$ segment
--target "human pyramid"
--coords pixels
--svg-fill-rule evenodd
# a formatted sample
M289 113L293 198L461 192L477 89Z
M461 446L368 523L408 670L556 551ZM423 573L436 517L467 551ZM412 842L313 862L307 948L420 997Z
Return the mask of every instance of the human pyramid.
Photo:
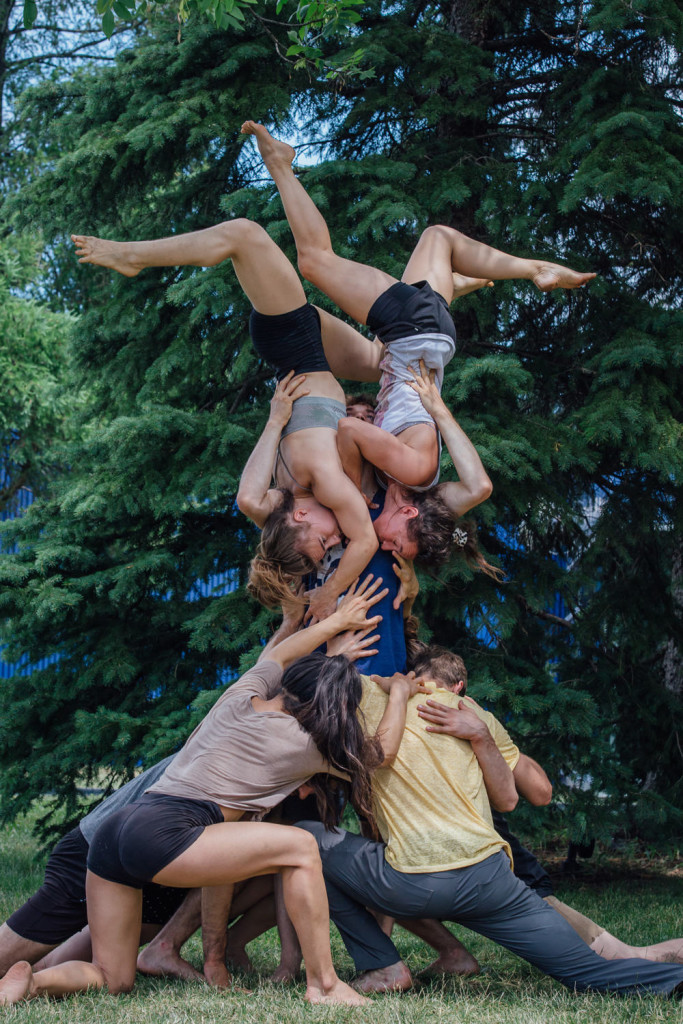
M457 654L406 639L405 625L418 589L412 562L435 566L457 556L494 577L497 573L478 550L473 526L461 517L491 494L491 484L476 450L440 398L444 368L455 352L455 328L448 308L453 298L503 279L528 279L541 290L583 287L593 276L547 262L513 257L440 225L424 230L400 280L335 254L325 221L292 170L294 151L254 122L245 122L277 187L297 246L299 271L350 316L377 335L372 341L343 321L309 304L296 271L260 225L239 219L194 233L151 241L117 242L74 234L79 261L108 267L130 277L151 266L212 266L229 259L253 308L249 327L255 350L278 374L268 422L243 471L237 505L263 532L250 570L249 591L263 604L282 607L283 621L253 668L227 689L178 753L145 772L101 803L52 851L42 888L0 927L0 1004L107 987L112 994L131 991L137 970L231 987L228 963L249 967L246 944L278 920L283 956L273 979L289 982L305 964L308 1001L362 1005L368 993L410 989L413 980L390 936L395 919L436 948L432 972L476 974L480 965L441 922L457 921L507 947L571 989L670 995L683 987L683 938L644 948L632 948L554 897L548 875L510 832L500 812L513 810L520 794L535 804L549 803L552 789L543 769L519 750L501 724L466 695L467 671ZM328 943L331 916L358 972L350 986L337 977ZM203 975L180 956L182 944L202 925ZM368 395L345 396L337 378L381 384L376 404ZM338 828L343 800L349 800L363 823L362 836ZM442 441L452 458L458 480L438 483Z

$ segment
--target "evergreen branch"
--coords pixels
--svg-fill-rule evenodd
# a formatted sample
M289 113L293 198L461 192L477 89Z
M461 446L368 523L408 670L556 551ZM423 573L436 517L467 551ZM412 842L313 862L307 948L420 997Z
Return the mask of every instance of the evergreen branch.
M514 597L518 604L528 613L536 617L571 630L575 629L575 622L572 620L568 620L546 611L532 608L526 599L521 594L515 594Z
M22 466L22 472L12 482L9 486L0 489L0 508L6 507L11 500L21 489L27 485L28 481L28 475L29 465Z

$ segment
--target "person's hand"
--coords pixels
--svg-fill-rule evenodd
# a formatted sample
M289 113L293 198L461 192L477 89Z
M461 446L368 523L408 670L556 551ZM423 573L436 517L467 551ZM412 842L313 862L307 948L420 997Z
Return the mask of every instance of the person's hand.
M319 621L333 614L338 616L338 632L376 627L382 619L381 615L367 618L368 611L388 594L388 588L379 589L383 581L380 576L373 581L373 574L368 574L361 584L357 579L348 590L342 599L337 603L337 596L332 589L328 589L328 584L307 592L306 596L309 603L309 607L306 618L313 622Z
M293 401L310 393L310 388L304 388L306 379L305 375L294 376L294 371L290 371L283 379L279 381L271 398L269 419L283 427L288 423L291 416Z
M413 562L403 557L397 551L393 551L393 556L397 564L394 564L393 569L400 582L399 591L393 603L393 609L398 610L403 603L407 602L410 609L419 592L419 583L415 574Z
M464 699L460 699L457 708L450 707L433 700L428 700L425 705L418 705L417 713L420 718L424 719L432 724L426 726L426 731L438 733L444 733L462 739L471 741L485 737L489 731L485 722L473 711L468 708Z
M327 656L343 655L352 661L378 654L378 649L373 649L372 645L380 640L380 634L369 635L375 627L369 625L365 630L348 631L339 634L327 642Z
M426 685L422 677L417 678L415 672L411 672L407 673L395 673L390 677L385 677L374 675L370 677L385 693L389 694L393 691L398 690L403 690L407 699L418 693L432 693L433 689Z
M341 618L341 626L340 631L373 628L382 620L382 615L367 618L368 611L388 594L388 587L380 589L383 582L382 577L373 578L373 574L369 573L362 582L356 580L340 601L337 607L337 612Z
M419 362L419 375L412 366L407 367L413 376L413 381L407 383L418 395L423 406L430 415L435 418L441 412L447 409L435 382L436 370L432 368L428 370L422 358Z
M305 613L304 620L307 625L311 625L322 621L332 615L337 611L337 595L332 592L324 586L318 587L306 592L306 599L308 606Z

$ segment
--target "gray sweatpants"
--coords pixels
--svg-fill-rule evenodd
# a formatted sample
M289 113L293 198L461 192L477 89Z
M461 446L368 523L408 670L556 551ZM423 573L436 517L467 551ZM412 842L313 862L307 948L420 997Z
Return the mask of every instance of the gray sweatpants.
M592 951L560 915L513 875L508 857L501 851L472 866L451 871L414 874L396 871L385 861L384 845L341 830L326 831L320 822L302 822L298 824L313 834L318 842L332 918L359 972L395 964L401 957L390 939L384 934L367 907L401 918L428 918L458 922L509 949L571 989L617 992L622 994L645 993L671 994L678 985L683 985L683 966L636 959L607 961Z

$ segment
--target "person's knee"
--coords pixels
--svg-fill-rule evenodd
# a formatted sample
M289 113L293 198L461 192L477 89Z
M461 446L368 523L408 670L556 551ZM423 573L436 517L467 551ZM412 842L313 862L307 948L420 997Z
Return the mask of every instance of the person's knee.
M314 246L302 245L300 242L297 246L297 265L301 276L312 284L321 286L329 280L329 276L333 271L333 264L337 258L332 250L319 248Z
M93 981L88 988L101 988L105 983L108 991L111 995L118 995L127 994L131 992L134 986L135 978L135 971L125 971L121 973L117 972L110 974L105 972L103 981L99 981L93 976Z
M235 218L237 219L222 222L213 229L222 241L226 251L233 253L237 250L247 247L254 247L270 241L265 229L258 224L246 218Z
M108 985L109 994L114 995L118 995L129 994L132 990L134 986L134 979L124 979L115 981Z
M308 869L320 867L320 858L318 842L314 834L305 829L300 829L296 845L296 850L297 866Z
M444 244L450 245L454 237L460 235L457 230L441 224L431 225L424 229L420 238L420 243L429 244Z
M314 282L319 272L319 254L317 250L311 248L299 246L297 250L297 263L298 269L302 277L308 281Z

